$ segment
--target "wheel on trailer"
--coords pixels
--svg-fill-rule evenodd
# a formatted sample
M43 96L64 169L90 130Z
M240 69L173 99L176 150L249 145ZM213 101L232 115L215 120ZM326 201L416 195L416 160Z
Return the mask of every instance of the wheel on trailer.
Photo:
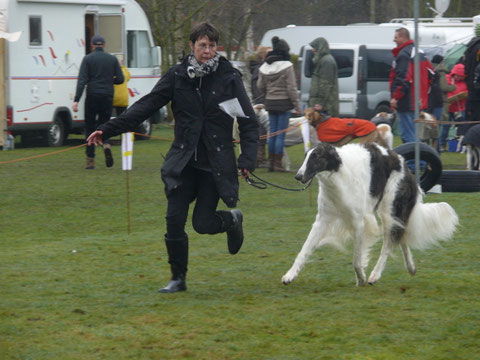
M59 116L56 116L53 122L49 126L45 133L45 139L48 146L54 147L58 147L64 144L65 136L65 126L62 120Z
M430 146L423 143L419 143L420 157L420 185L424 192L426 192L432 188L438 181L442 173L442 163L439 154ZM400 145L392 150L405 158L406 163L410 170L415 174L415 142L411 142Z
M480 191L480 171L472 170L446 170L442 172L439 183L441 184L443 192L476 192Z
M151 119L149 118L140 124L136 132L140 134L147 135L149 136L140 136L142 135L136 136L136 140L149 140L152 133L153 128Z

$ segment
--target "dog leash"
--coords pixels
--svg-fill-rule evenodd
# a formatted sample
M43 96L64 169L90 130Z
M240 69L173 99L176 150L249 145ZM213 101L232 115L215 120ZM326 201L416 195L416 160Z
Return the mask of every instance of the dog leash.
M247 184L259 189L266 189L269 185L282 190L289 191L303 191L307 189L311 184L313 179L309 181L307 185L305 187L298 189L300 188L289 188L274 184L263 179L259 177L253 173L249 174L259 181L257 181L249 177L250 176L245 177Z

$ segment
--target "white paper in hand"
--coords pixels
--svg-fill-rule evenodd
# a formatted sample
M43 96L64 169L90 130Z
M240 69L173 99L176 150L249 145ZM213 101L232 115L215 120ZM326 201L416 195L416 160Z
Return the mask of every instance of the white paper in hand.
M220 109L229 115L233 118L238 117L248 118L243 111L243 110L237 98L233 98L220 103L219 104Z

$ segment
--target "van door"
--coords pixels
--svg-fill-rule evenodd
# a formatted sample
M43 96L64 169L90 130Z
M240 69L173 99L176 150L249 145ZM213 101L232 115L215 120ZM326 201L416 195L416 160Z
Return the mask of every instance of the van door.
M105 40L105 52L115 55L123 55L124 41L124 32L123 15L120 13L105 14L99 13L97 7L90 7L85 15L85 41L86 55L91 52L91 39L96 34L101 35Z
M120 14L99 14L98 21L98 33L104 37L106 43L105 46L105 51L113 55L123 55L123 33L124 35L123 16Z
M366 119L373 117L379 112L391 112L390 107L390 98L389 77L393 56L390 45L368 45L366 51L366 66L365 87L366 104L363 112Z
M339 111L341 117L355 117L357 113L358 105L357 101L358 97L358 76L359 66L358 62L359 50L359 45L351 44L330 44L331 55L335 58L337 64L338 72L339 98Z

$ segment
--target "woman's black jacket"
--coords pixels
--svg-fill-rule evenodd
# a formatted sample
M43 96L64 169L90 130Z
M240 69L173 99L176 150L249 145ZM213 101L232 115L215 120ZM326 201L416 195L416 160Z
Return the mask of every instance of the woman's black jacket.
M218 69L212 74L205 76L202 80L189 78L186 71L186 61L169 69L154 87L151 92L136 102L121 115L98 127L103 133L103 140L127 131L134 131L140 123L151 116L170 101L175 121L174 129L175 138L162 166L162 176L167 194L181 185L180 174L195 152L200 136L205 145L208 158L217 189L222 199L228 207L236 207L239 186L237 168L244 168L250 171L255 170L258 143L259 139L258 124L255 114L242 82L241 75L226 58L220 57ZM236 164L232 133L234 119L219 108L218 104L237 97L246 116L237 118L240 134L241 153Z

